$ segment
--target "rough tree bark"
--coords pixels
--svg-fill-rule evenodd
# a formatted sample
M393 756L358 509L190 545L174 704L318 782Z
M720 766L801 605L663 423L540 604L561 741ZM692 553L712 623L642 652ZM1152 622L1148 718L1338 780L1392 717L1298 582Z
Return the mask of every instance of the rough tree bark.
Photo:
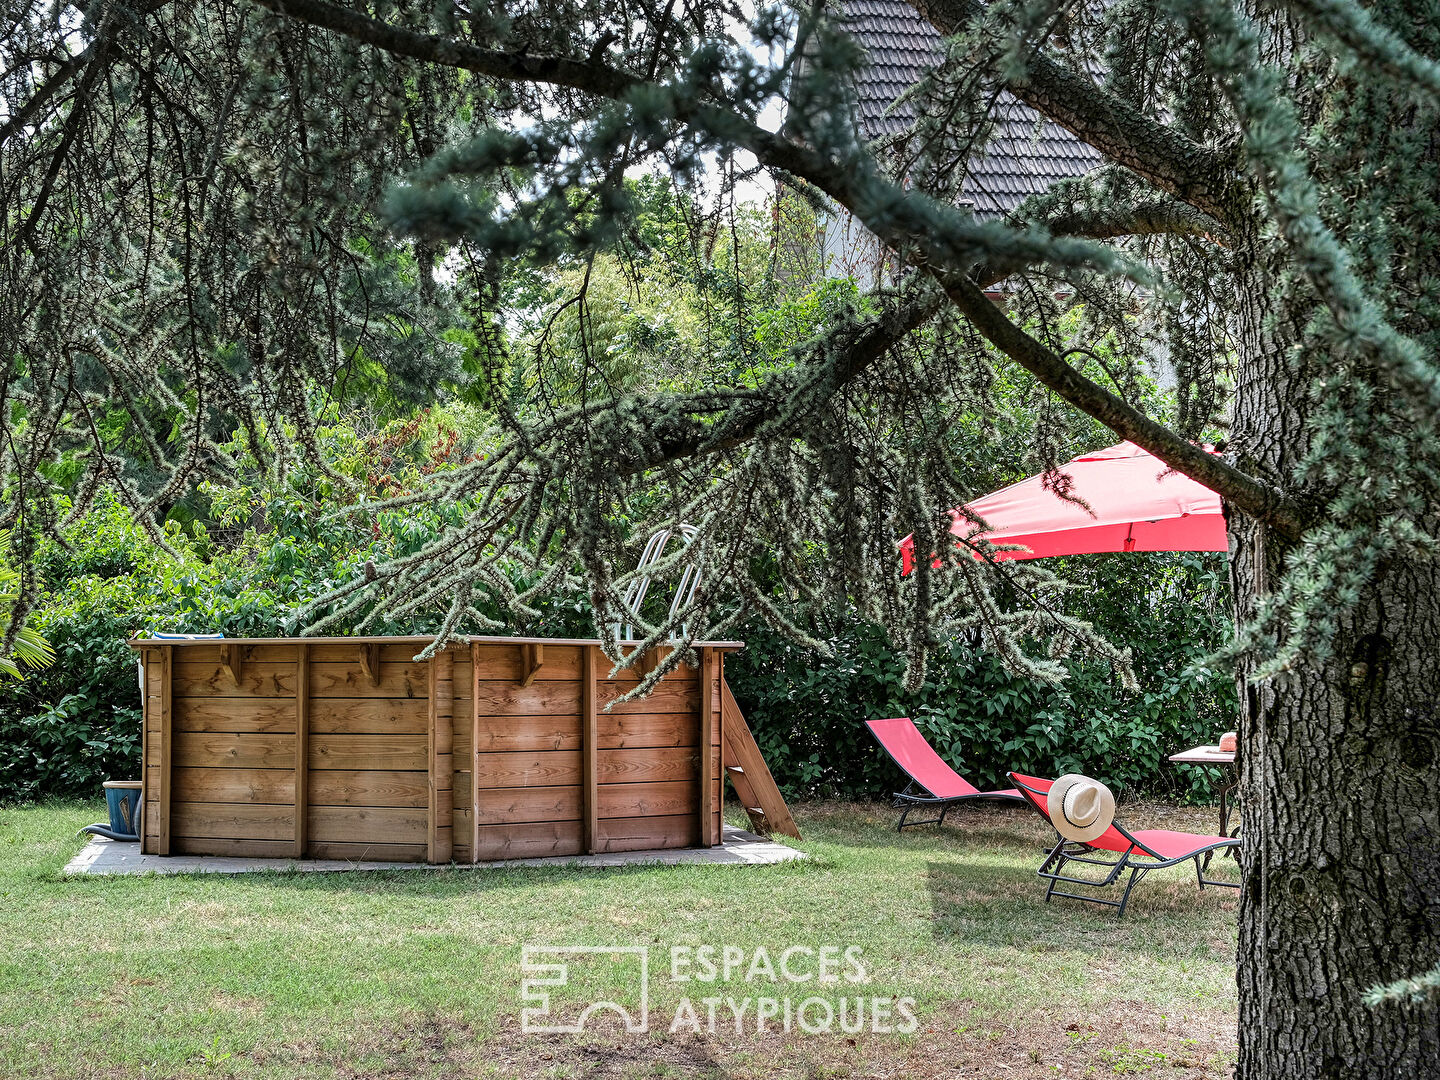
M1307 664L1277 678L1251 683L1252 662L1242 665L1240 740L1243 866L1238 970L1240 1059L1238 1076L1244 1080L1396 1080L1440 1077L1440 1021L1433 1006L1368 1009L1359 998L1368 987L1424 971L1440 960L1440 725L1440 566L1397 561L1382 570L1355 611L1345 616L1332 660ZM1296 313L1275 309L1274 269L1252 244L1243 316L1232 450L1238 465L1285 488L1305 450L1311 366L1323 357L1296 364L1288 348L1300 333ZM1239 620L1246 621L1281 573L1286 544L1250 518L1231 516L1231 578Z

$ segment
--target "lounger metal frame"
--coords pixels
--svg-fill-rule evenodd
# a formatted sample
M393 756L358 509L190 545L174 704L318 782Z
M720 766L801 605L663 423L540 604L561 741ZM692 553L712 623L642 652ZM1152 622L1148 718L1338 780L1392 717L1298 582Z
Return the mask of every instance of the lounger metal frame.
M896 831L901 831L906 827L916 827L929 824L942 824L949 809L960 803L979 800L987 800L1013 802L1024 802L1023 796L1000 792L978 792L942 798L920 793L927 790L912 778L903 791L894 793L891 805L892 809L903 809ZM907 822L907 817L912 812L926 806L939 808L939 816Z
M916 780L904 763L900 761L875 730L866 725L867 729L883 751L909 780L904 790L893 794L891 808L903 810L896 831L901 832L906 827L916 827L929 824L942 824L949 809L960 803L976 800L991 800L1011 802L1025 802L1023 796L1006 792L990 792L976 791L960 795L943 797L935 796L921 782ZM939 809L939 816L916 821L907 822L908 814L922 807L934 807ZM941 759L944 764L954 773L954 769Z
M1202 891L1206 885L1239 889L1239 883L1210 879L1203 876L1201 857L1219 849L1240 846L1239 838L1220 839L1179 857L1165 858L1148 848L1118 822L1112 822L1112 827L1131 845L1125 852L1119 853L1059 837L1058 842L1049 853L1036 874L1049 882L1045 897L1047 903L1055 896L1115 907L1119 916L1123 916L1132 888L1151 871L1170 867L1194 859L1197 884ZM1059 890L1057 885L1078 886L1098 890L1113 886L1126 870L1130 871L1120 900ZM1100 880L1067 875L1064 870L1072 862L1105 868L1109 872ZM1042 795L1011 774L1010 778L1026 799L1049 823L1050 817L1040 800Z

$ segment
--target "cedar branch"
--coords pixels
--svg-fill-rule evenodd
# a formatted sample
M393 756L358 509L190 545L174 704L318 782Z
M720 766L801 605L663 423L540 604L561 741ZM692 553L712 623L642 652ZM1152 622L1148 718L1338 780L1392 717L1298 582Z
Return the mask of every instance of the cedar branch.
M723 141L750 150L761 163L803 179L847 208L881 240L938 281L950 299L989 341L1058 396L1173 467L1217 492L1241 512L1263 521L1288 538L1298 538L1303 528L1300 511L1270 486L1197 447L1073 369L1065 360L1012 323L967 275L948 263L955 238L927 232L907 232L904 200L920 198L860 168L839 168L822 153L762 128L733 111L712 105L697 104L677 110L676 121L693 123ZM501 79L564 86L622 101L630 90L660 87L599 62L491 50L397 28L321 0L254 0L265 7L392 52Z

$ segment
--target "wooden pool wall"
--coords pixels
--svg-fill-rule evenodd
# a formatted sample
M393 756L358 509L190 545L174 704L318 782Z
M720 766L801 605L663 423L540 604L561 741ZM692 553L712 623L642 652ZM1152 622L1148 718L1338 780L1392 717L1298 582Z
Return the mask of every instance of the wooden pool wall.
M720 844L721 833L721 688L724 652L739 643L701 644L699 668L680 666L647 698L605 710L605 706L637 683L634 673L608 679L610 664L593 641L490 638L452 647L425 663L412 660L428 639L357 639L132 642L144 665L144 852L448 863Z

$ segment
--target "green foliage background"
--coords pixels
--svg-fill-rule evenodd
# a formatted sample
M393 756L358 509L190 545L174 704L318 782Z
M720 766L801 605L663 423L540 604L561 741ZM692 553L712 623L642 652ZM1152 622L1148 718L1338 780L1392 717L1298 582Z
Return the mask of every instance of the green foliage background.
M635 228L606 252L540 269L517 265L503 283L512 308L528 313L517 323L451 327L442 337L461 357L452 379L431 386L432 408L417 409L407 376L357 350L336 387L316 390L317 435L330 468L356 485L358 494L308 465L281 476L260 464L239 437L224 448L242 465L234 484L203 486L169 508L164 527L175 554L162 553L116 504L102 502L69 531L66 546L45 540L34 558L45 592L36 624L57 650L54 667L0 685L0 801L97 792L101 780L138 775L140 714L135 659L125 640L141 632L223 632L231 637L297 634L297 608L357 576L364 565L414 553L463 519L465 507L432 500L401 512L375 512L363 504L419 489L428 477L488 451L498 404L518 414L564 405L584 392L588 363L619 393L634 385L698 386L721 371L728 382L752 386L849 306L870 303L849 280L778 269L768 220L751 207L738 211L729 238L705 252L692 245L679 198L670 183L650 176L634 181ZM972 639L948 641L920 694L902 693L903 660L878 629L854 612L809 612L776 593L776 605L834 649L828 660L755 621L743 632L750 646L727 662L728 677L782 786L793 796L884 796L902 781L861 725L864 719L909 714L949 761L978 784L1001 786L1007 768L1045 774L1084 769L1126 792L1208 797L1214 774L1167 765L1165 756L1233 727L1234 693L1229 676L1191 666L1222 643L1230 625L1222 556L1129 555L1077 558L1055 567L1081 587L1066 594L1067 613L1092 622L1115 644L1132 648L1142 691L1127 693L1105 663L1077 654L1067 662L1068 680L1054 687L1009 674ZM1114 440L1090 419L1055 408L1035 383L1010 373L991 385L987 407L954 415L949 430L976 490L1000 487L1039 467L1041 442L1058 459ZM588 599L563 592L540 606L541 618L515 630L559 636L594 634ZM422 611L371 626L374 633L425 633L439 628L441 611ZM1130 390L1160 417L1174 402L1143 379ZM1090 342L1096 355L1116 355L1115 341ZM1084 315L1076 310L1059 329L1070 334ZM584 307L566 302L583 284Z
M1075 593L1071 612L1091 620L1115 641L1133 648L1141 692L1125 692L1106 664L1075 655L1064 684L1051 686L1011 675L973 640L956 637L933 663L921 693L908 697L902 690L904 664L876 626L856 621L841 624L827 638L837 652L833 661L795 646L761 625L746 628L747 649L726 660L726 675L776 776L791 796L872 797L902 789L906 780L862 725L868 719L909 715L947 761L979 788L1007 788L1006 770L1053 776L1078 770L1101 779L1123 794L1209 799L1219 771L1167 763L1168 754L1216 739L1233 725L1237 705L1231 676L1196 664L1228 631L1223 555L1114 555L1065 559L1064 575L1086 586Z
M746 649L726 660L729 680L781 785L791 797L881 797L904 782L871 739L863 719L911 715L944 757L979 786L1002 786L1006 768L1043 774L1085 770L1127 793L1202 799L1210 796L1214 772L1166 764L1168 753L1215 738L1234 714L1233 684L1227 675L1190 666L1218 643L1226 625L1223 556L1115 555L1070 560L1065 572L1086 586L1074 593L1076 609L1135 652L1142 693L1125 693L1106 665L1076 656L1067 682L1055 688L1010 675L973 641L955 638L918 696L902 693L903 662L874 625L842 616L824 624L833 660L799 647L757 622L745 628ZM374 523L327 517L294 489L305 480L295 477L283 492L241 488L210 508L218 533L242 514L248 522L233 540L222 541L203 527L169 528L179 559L160 553L120 509L103 505L70 534L72 551L48 546L40 556L49 594L38 626L56 647L56 664L0 689L0 791L7 802L58 794L96 794L102 779L138 776L140 715L135 656L124 640L141 631L222 632L236 637L295 633L294 607L356 572L364 561L423 543L444 527L444 516L434 512L390 517ZM592 633L584 597L555 597L531 632L566 636ZM384 633L423 633L439 624L438 612L380 627Z

